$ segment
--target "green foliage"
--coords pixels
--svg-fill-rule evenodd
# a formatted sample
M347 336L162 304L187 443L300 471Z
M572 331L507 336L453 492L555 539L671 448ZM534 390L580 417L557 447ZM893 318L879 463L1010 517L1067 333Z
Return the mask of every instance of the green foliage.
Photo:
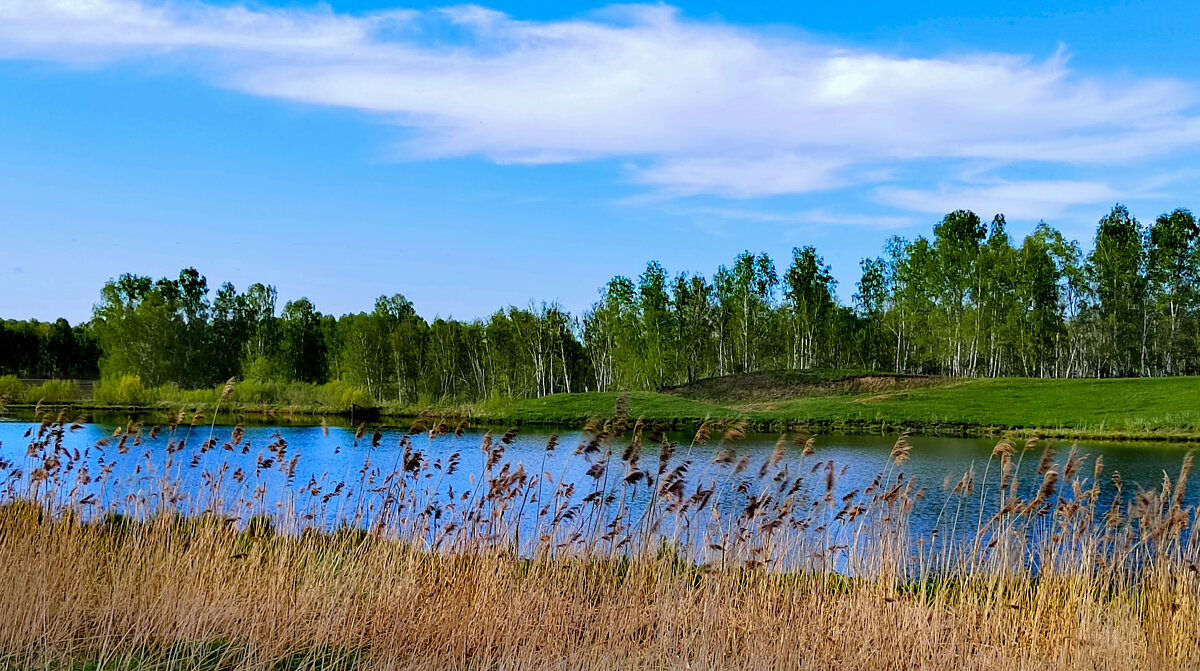
M52 322L0 320L0 375L11 375L24 378L94 379L97 375L98 346L90 327L86 325L72 327L64 318Z
M141 377L137 375L125 374L115 379L105 379L95 385L93 393L93 401L99 404L108 405L131 406L141 406L147 404L151 398L143 384Z
M1191 212L1182 208L1159 217L1149 231L1148 242L1147 277L1156 313L1161 316L1160 343L1164 372L1168 374L1176 374L1182 365L1187 367L1189 355L1196 352L1197 330L1195 312L1198 301L1196 282L1200 280L1200 265L1197 261L1200 250L1200 228Z
M1118 205L1100 221L1093 251L1089 258L1089 269L1098 302L1097 317L1106 362L1100 372L1112 375L1131 375L1145 372L1145 361L1140 358L1146 351L1141 344L1147 300L1147 284L1145 274L1146 257L1142 225L1122 206Z
M878 394L815 396L772 404L771 408L752 413L761 419L797 417L844 422L885 422L900 426L905 424L1059 428L1141 435L1193 434L1200 429L1200 376L1145 379L1031 379L1007 378L951 381Z
M813 246L796 246L782 274L768 255L744 252L710 276L672 273L653 260L637 278L612 277L596 303L578 319L551 302L504 308L481 320L423 319L403 295L380 296L371 311L337 317L321 313L307 297L287 302L280 311L275 287L254 283L242 294L227 282L211 293L207 279L189 267L170 280L127 274L105 284L89 325L0 322L0 373L24 378L103 379L97 401L214 404L226 379L243 379L240 403L336 408L373 404L403 406L485 404L571 392L654 390L714 377L789 369L858 369L907 374L965 377L1108 377L1200 374L1200 227L1187 209L1164 213L1147 229L1119 204L1100 220L1090 254L1043 222L1022 239L1013 239L1001 214L987 221L967 210L952 211L934 225L931 237L889 239L881 256L863 260L852 307L838 303L832 270ZM119 389L127 375L140 380L143 387ZM50 387L44 391L62 399L70 390Z
M265 381L273 379L278 379L281 375L275 361L268 357L264 356L257 356L246 361L243 365L243 374L246 380L261 381Z
M352 404L367 407L375 406L375 400L366 389L341 381L333 381L320 386L318 390L318 404L336 408L343 411L351 408Z
M18 379L16 375L0 375L0 398L6 397L15 402L23 400L23 394L25 385Z
M114 391L117 384L106 381L97 386L96 403L119 405L186 406L190 407L262 409L285 408L296 408L309 411L348 412L352 406L373 407L377 403L364 388L342 381L335 381L323 384L296 382L245 380L237 383L228 399L222 399L223 383L208 388L184 389L174 385L166 385L130 392L141 401L134 404L112 399L130 398Z
M36 403L40 402L51 403L58 403L76 400L79 394L79 385L73 381L67 380L49 380L40 385L27 387L22 394L22 400L28 403Z
M836 430L839 426L899 430L906 426L953 432L985 428L1038 428L1067 435L1119 436L1134 438L1165 438L1195 435L1200 429L1200 376L1160 379L1035 379L1013 378L902 382L884 392L840 391L835 385L824 391L763 402L738 403L737 377L724 388L725 401L702 402L677 395L643 392L628 394L631 415L644 417L645 421L684 425L712 417L730 416L747 418L758 431L786 425L809 424ZM486 414L496 422L527 422L569 425L590 417L608 415L621 394L617 393L562 394L514 402ZM747 376L744 383L756 392L762 386L759 376ZM817 374L801 377L801 381L817 383L835 376ZM784 375L781 383L795 382ZM672 394L690 393L685 388Z
M300 382L321 383L328 379L327 356L327 347L322 316L306 297L285 304L280 321L281 334L280 341L280 353L281 367L287 379Z
M183 389L170 384L144 390L143 397L145 405L168 406L243 408L249 409L296 408L314 412L348 412L351 406L372 407L377 404L367 390L356 385L340 381L317 384L302 382L276 382L247 380L234 385L233 394L223 401L221 395L224 384L204 389Z
M836 306L834 291L836 283L831 274L831 269L811 246L793 249L793 260L784 277L784 288L785 304L790 313L786 315L788 324L787 338L791 344L791 367L799 369L811 368L823 358L821 348L829 342L824 331L831 325L830 316L834 313Z

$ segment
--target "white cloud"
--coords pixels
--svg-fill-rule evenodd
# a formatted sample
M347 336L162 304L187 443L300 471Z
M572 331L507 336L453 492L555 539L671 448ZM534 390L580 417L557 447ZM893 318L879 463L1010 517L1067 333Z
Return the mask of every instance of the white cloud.
M1107 185L1100 182L1060 180L1001 181L978 185L944 185L934 189L921 189L882 187L876 189L877 200L886 204L909 210L939 215L957 209L970 209L986 217L1000 212L1011 218L1024 219L1049 218L1059 216L1077 204L1110 205L1120 197L1119 193Z
M1005 165L1033 160L1070 168L1132 161L1194 149L1200 140L1195 88L1175 80L1085 77L1071 71L1062 53L1045 60L995 53L943 58L907 58L769 35L720 23L685 20L671 7L631 5L576 20L530 22L477 6L351 14L314 10L217 5L183 0L0 0L0 57L44 59L68 63L155 59L165 55L226 87L273 98L360 110L414 130L406 151L418 157L483 156L498 162L561 162L618 157L633 165L633 178L671 195L710 194L738 198L809 192L887 180L891 166L916 161L962 160ZM880 200L907 209L945 211L944 203L961 196L987 206L1060 208L1108 199L1107 186L1065 179L1024 183L954 184L930 191L881 186ZM934 182L953 178L934 173Z
M848 226L884 230L892 230L914 226L919 222L910 216L882 215L848 214L819 209L812 209L791 212L736 208L710 208L692 208L692 214L712 216L727 220L790 225L825 227L831 226L838 227Z
M761 157L740 157L735 154L730 156L672 157L662 159L651 167L637 171L637 179L643 183L660 186L669 194L680 195L713 194L736 198L746 198L827 190L845 184L836 174L842 165L834 160L809 158L790 154Z

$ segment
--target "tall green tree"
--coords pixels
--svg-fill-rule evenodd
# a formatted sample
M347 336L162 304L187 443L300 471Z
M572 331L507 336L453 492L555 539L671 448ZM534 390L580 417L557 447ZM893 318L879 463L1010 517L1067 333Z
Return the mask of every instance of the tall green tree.
M674 378L670 355L674 345L672 338L673 333L671 303L667 285L667 273L657 261L650 261L638 281L639 333L641 337L642 369L639 376L643 386L654 388L666 385Z
M384 322L387 337L386 349L395 390L395 398L401 402L414 402L419 398L423 352L428 324L418 316L412 303L400 293L390 296L380 296L375 303L374 314Z
M675 279L672 294L673 323L676 329L674 340L678 352L679 368L682 372L676 382L693 382L702 377L710 375L717 369L713 332L714 318L712 287L702 275L679 274Z
M1142 226L1123 205L1118 204L1099 222L1093 251L1089 257L1089 267L1098 303L1098 317L1103 335L1104 345L1097 367L1103 374L1120 376L1144 373L1147 367L1146 347L1149 334L1149 312L1147 308L1147 283L1145 273L1146 253Z
M714 277L715 297L719 312L718 328L719 350L719 364L723 373L746 372L757 370L759 362L767 352L763 346L769 339L769 325L771 321L771 306L775 289L779 282L773 262L766 253L756 255L747 251L738 256L731 268L720 266Z
M609 281L601 293L600 299L584 317L584 342L592 363L598 389L602 391L632 387L627 381L640 358L638 350L636 287L628 277L618 276Z
M94 309L93 322L98 343L103 353L100 364L101 372L107 378L127 374L140 376L148 385L159 385L182 379L181 353L179 346L181 327L177 288L166 279L154 284L149 277L126 274L105 284L101 291L101 299Z
M856 285L857 289L853 299L863 325L860 335L864 365L871 370L881 370L888 366L888 344L885 340L884 329L887 316L890 291L889 270L886 262L880 257L864 259L860 262L861 277Z
M1159 318L1163 322L1164 330L1161 348L1164 372L1169 375L1188 369L1188 354L1194 350L1194 332L1192 328L1197 297L1196 283L1200 278L1200 258L1197 243L1200 233L1195 218L1189 210L1177 209L1170 213L1161 215L1151 227L1148 234L1147 280Z
M935 228L933 250L937 259L938 277L940 285L940 302L946 313L948 351L946 357L946 367L952 375L963 375L973 372L967 331L969 303L972 291L978 286L979 276L978 258L980 253L980 245L988 231L976 214L967 210L958 210L945 216Z
M828 351L830 343L818 339L823 330L828 333L830 325L828 321L834 312L835 304L834 292L836 285L829 266L812 246L792 249L792 261L784 276L784 295L789 312L788 317L791 347L790 364L791 368L810 368L815 366L822 352Z
M1026 237L1018 255L1012 290L1020 310L1011 318L1019 334L1016 345L1021 374L1027 376L1047 377L1054 371L1056 343L1064 327L1060 287L1061 279L1059 269L1052 255L1051 249L1044 238L1035 235Z
M203 376L207 380L219 380L242 376L243 350L250 336L251 322L246 297L238 293L232 284L224 282L218 290L212 303L208 345L210 349L207 369Z
M270 379L283 375L283 371L279 366L280 327L276 311L278 296L275 286L254 283L248 287L243 300L245 308L248 334L243 355L243 374L249 378L263 380Z
M310 383L324 383L329 379L328 352L325 330L322 323L322 316L308 298L302 298L288 302L284 307L280 321L280 348L281 366L288 380Z

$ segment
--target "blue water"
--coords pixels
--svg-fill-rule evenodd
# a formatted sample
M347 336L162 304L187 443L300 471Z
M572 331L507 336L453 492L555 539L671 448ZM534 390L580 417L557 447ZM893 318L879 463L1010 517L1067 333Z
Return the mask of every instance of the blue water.
M465 509L487 490L479 485L489 477L522 469L535 485L508 504L513 511L520 505L524 514L518 530L533 535L539 509L551 504L551 492L567 481L576 484L571 502L588 511L584 496L599 489L621 496L620 502L592 504L591 510L607 505L593 529L622 511L628 521L642 519L652 491L643 482L622 486L627 470L620 458L626 441L614 441L610 458L604 449L592 454L576 454L593 436L576 431L562 433L553 452L546 449L552 432L542 429L518 432L489 473L482 431L437 436L369 429L356 441L354 430L341 427L249 426L236 446L231 445L231 426L180 427L174 434L164 427L155 439L144 426L139 446L127 437L123 453L115 423L90 423L62 433L54 502L85 508L85 513L97 516L114 512L144 516L166 507L186 512L209 511L240 520L264 513L289 518L292 524L325 528L346 524L366 526L420 510L453 502L457 510ZM816 436L814 453L804 457L802 444L790 442L778 467L793 475L805 474L805 506L823 499L832 473L831 511L817 520L829 522L843 495L868 488L876 477L886 472L890 483L912 479L925 493L912 510L908 529L915 538L937 533L973 536L980 516L980 492L988 515L993 511L1000 462L987 463L997 440L914 436L910 459L899 468L889 458L896 437L842 436ZM668 468L690 461L683 494L692 495L697 488L716 490L709 502L726 524L741 512L748 499L772 486L758 477L761 467L771 454L778 436L752 435L736 441L691 445L689 435L670 435L678 444ZM1084 487L1090 486L1095 459L1103 457L1101 511L1112 501L1111 476L1118 471L1126 492L1160 486L1165 472L1174 482L1188 445L1104 443L1080 443L1077 451L1086 458L1078 475ZM29 479L47 455L27 456L28 445L37 437L38 423L0 419L0 458L5 461L0 499L29 493ZM1042 455L1041 446L1022 455L1022 443L1017 442L1015 458L1021 458L1020 487L1028 496L1041 481L1035 470ZM659 445L642 446L640 466L659 481ZM950 490L974 467L976 489L968 496L953 496ZM1184 504L1195 505L1198 488L1193 474ZM1071 444L1059 442L1055 460L1060 470ZM713 464L722 449L733 449L732 463ZM414 473L403 473L406 449L410 465L421 465ZM435 528L454 519L450 513L429 523ZM744 471L734 473L737 462L749 455ZM501 444L501 430L492 434L493 447ZM597 462L608 463L604 474L597 473ZM711 524L711 513L694 518ZM448 468L454 454L458 467ZM212 437L212 449L201 448ZM555 517L549 509L542 520Z

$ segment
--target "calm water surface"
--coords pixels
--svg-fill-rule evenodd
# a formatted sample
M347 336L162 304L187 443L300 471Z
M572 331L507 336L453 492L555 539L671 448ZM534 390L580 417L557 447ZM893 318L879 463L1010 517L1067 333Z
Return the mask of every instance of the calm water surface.
M301 487L320 487L326 493L341 483L350 496L325 522L330 523L355 505L356 492L369 492L402 465L401 430L383 430L376 447L372 447L372 430L356 442L353 429L340 427L246 426L243 442L233 452L218 447L201 454L199 447L210 435L210 427L180 428L175 437L187 438L185 450L168 455L166 431L121 455L116 448L115 423L91 423L64 435L66 449L79 450L92 478L103 468L111 469L102 487L92 484L84 487L102 511L121 511L138 497L160 491L165 475L179 483L180 507L208 506L196 495L212 491L211 479L224 469L221 496L233 501L261 495L262 509L285 506ZM978 491L973 497L952 497L943 483L955 483L973 467L977 488L983 486L985 468L990 488L999 478L998 460L987 466L996 440L913 436L911 460L900 470L928 490L913 512L912 531L922 536L955 520L958 531L972 533L978 514ZM876 476L887 469L895 437L841 436L817 436L814 455L803 457L801 446L789 443L783 462L795 473L812 473L805 487L825 489L827 469L836 473L835 496L866 488ZM1111 476L1119 471L1127 492L1160 486L1165 471L1174 481L1189 445L1161 443L1102 443L1080 443L1079 450L1087 459L1080 471L1090 481L1096 458L1104 459L1102 509L1112 497ZM736 460L749 455L749 465L741 474L733 474L733 466L712 464L722 446L715 444L689 446L691 436L669 436L680 443L672 463L691 460L688 493L698 485L717 488L717 505L730 509L744 502L746 494L737 492L738 484L747 481L746 491L759 491L758 469L770 456L778 436L753 435L724 445L735 450ZM521 464L528 473L546 473L554 482L575 481L581 493L595 484L586 472L597 458L575 454L576 447L590 438L581 432L563 432L553 453L545 450L551 431L541 429L522 431L508 447L501 463ZM444 498L472 490L484 471L486 456L480 449L483 432L469 432L463 435L411 436L411 450L420 451L426 461L444 466L456 452L461 462L453 475L431 467L419 486ZM28 421L0 420L0 457L10 463L6 478L17 468L25 478L36 466L26 455L29 431L37 432L37 425ZM1027 491L1037 485L1036 466L1042 455L1040 447L1023 455L1020 487ZM287 462L296 461L291 478L279 468L256 469L264 458ZM654 471L660 454L657 444L642 448L642 465ZM625 467L616 463L623 443L617 442L610 478L620 479ZM221 444L230 438L231 426L217 426L211 433ZM1059 442L1055 462L1063 464L1071 444ZM1197 476L1193 475L1186 504L1194 505ZM287 444L282 460L267 445ZM644 505L648 495L633 495L631 506ZM240 469L246 478L236 483L231 475ZM108 446L96 447L107 438Z

